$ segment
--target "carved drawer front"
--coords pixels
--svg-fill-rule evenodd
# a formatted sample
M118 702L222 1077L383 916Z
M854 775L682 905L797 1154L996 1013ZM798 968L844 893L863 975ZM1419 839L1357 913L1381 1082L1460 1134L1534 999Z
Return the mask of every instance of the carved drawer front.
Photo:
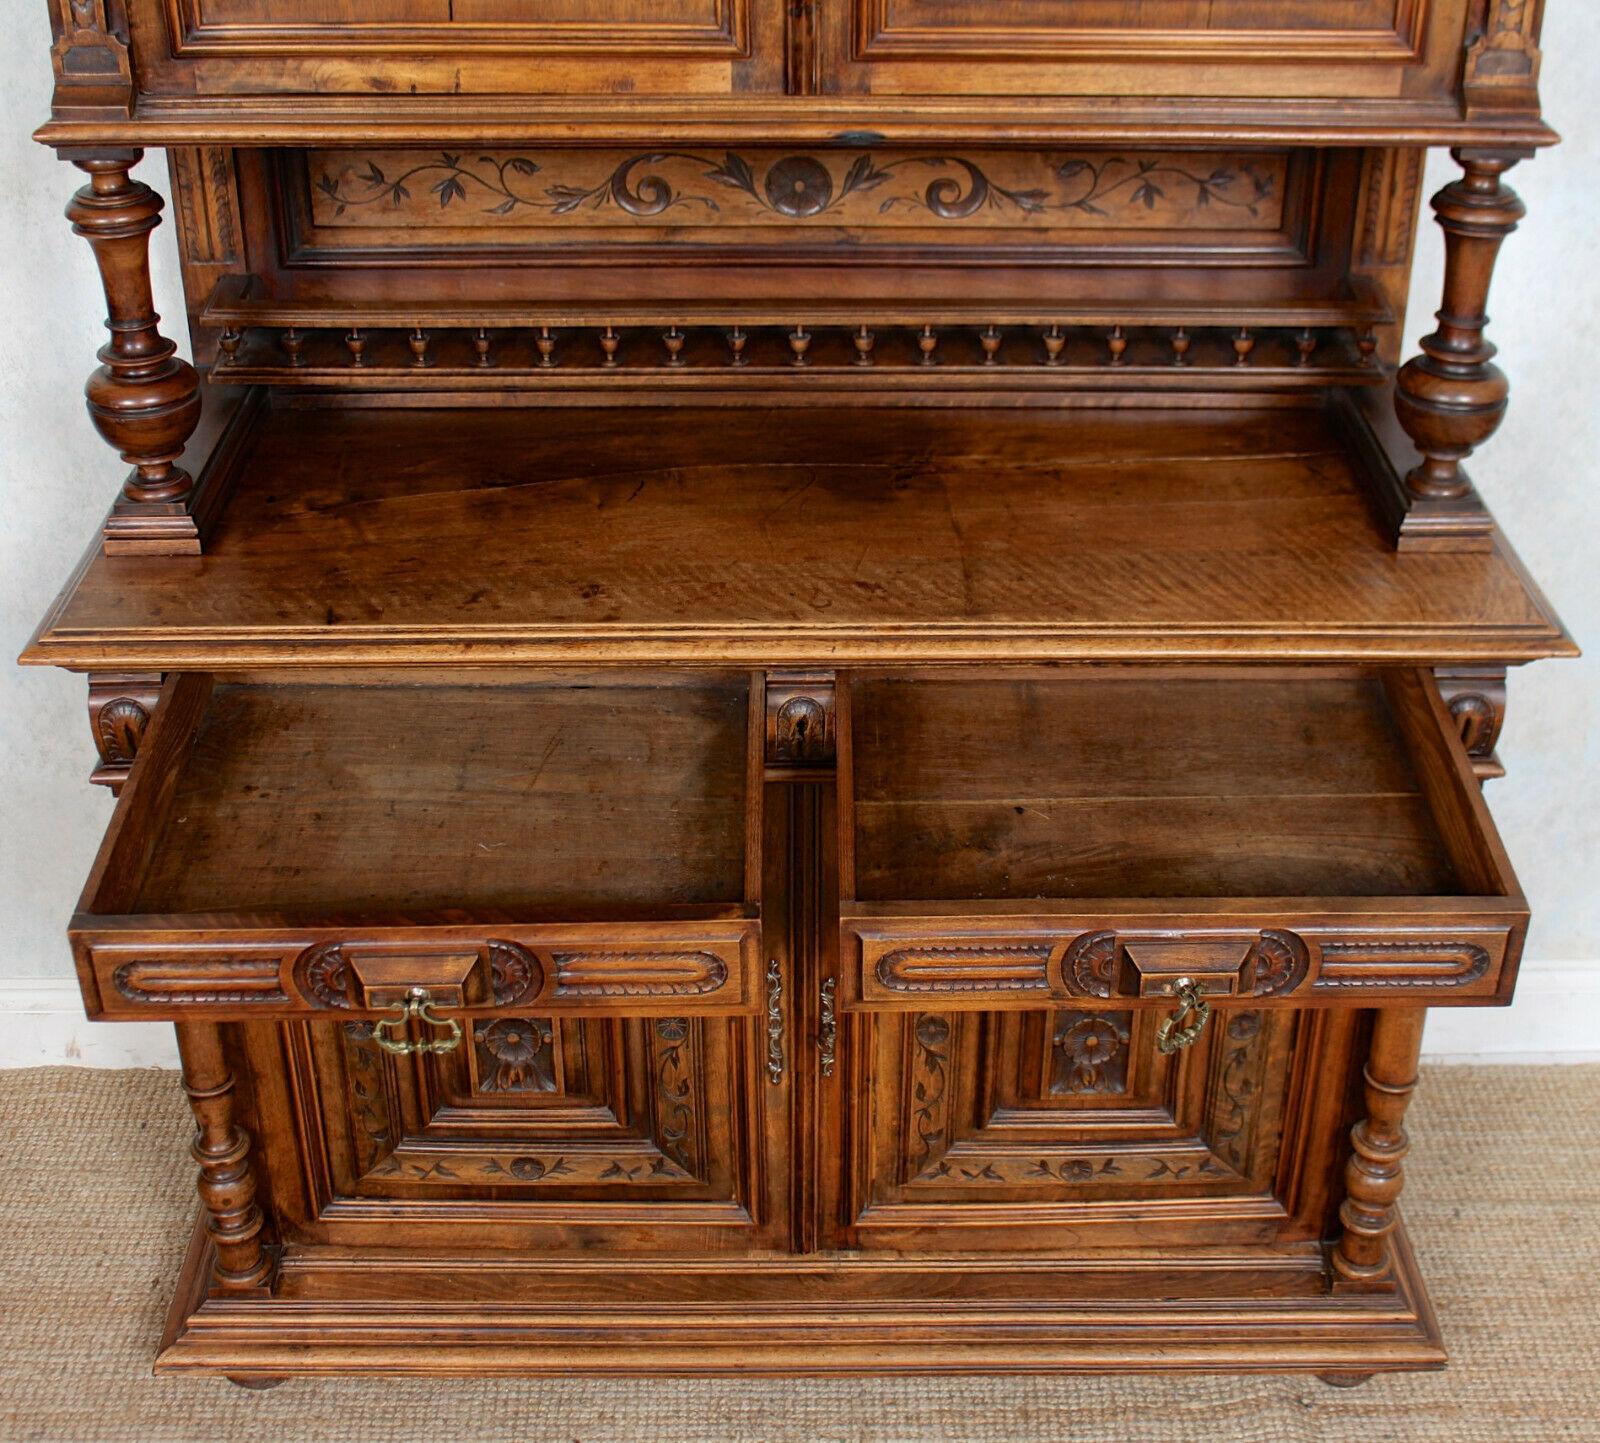
M220 681L194 674L168 679L71 930L89 1015L100 1018L288 1019L322 1012L356 1023L388 1020L383 1036L425 1042L492 1015L554 1017L597 1013L667 1016L752 1013L759 1003L760 705L744 676L684 677L602 686L504 678L475 683L376 680L371 684ZM446 1022L396 1016L417 1000Z
M1456 732L1430 676L1417 672L1187 673L1035 676L996 681L856 675L841 687L842 1004L876 1011L1169 1008L1184 983L1213 1005L1256 1008L1410 1000L1435 1004L1509 1001L1528 914Z

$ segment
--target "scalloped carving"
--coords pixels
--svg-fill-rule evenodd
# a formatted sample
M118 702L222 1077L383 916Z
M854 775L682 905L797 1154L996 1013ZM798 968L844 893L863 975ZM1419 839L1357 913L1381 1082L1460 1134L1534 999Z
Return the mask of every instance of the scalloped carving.
M1110 997L1115 982L1118 954L1117 936L1111 930L1081 935L1069 946L1063 962L1064 979L1069 989L1083 995Z
M544 969L535 955L519 945L503 941L492 941L487 946L493 998L496 1006L514 1006L538 994L544 983Z
M1285 930L1266 929L1251 949L1250 960L1253 966L1252 996L1270 996L1292 991L1304 981L1309 969L1309 950L1303 940L1293 933Z
M318 1006L331 1009L348 1010L358 1007L360 999L358 980L343 950L343 943L325 942L310 947L297 958L294 967L294 984L307 1000Z

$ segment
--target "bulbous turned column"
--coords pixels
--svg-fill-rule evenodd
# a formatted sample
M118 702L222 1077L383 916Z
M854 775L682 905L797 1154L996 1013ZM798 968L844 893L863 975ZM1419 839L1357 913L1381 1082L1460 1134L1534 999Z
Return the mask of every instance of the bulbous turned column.
M1503 373L1491 363L1497 348L1485 338L1487 296L1500 246L1526 212L1521 200L1500 178L1521 156L1456 148L1452 153L1465 174L1435 195L1432 204L1445 235L1446 251L1443 306L1437 313L1438 329L1419 342L1423 353L1403 366L1397 379L1396 408L1402 426L1423 455L1423 461L1405 477L1412 500L1425 503L1460 500L1472 490L1460 463L1499 428L1507 407L1509 385Z
M1331 1256L1335 1289L1366 1290L1393 1286L1392 1259L1389 1238L1398 1222L1397 1202L1403 1187L1403 1162L1410 1144L1402 1122L1415 1089L1426 1008L1388 1008L1376 1012L1364 1077L1365 1116L1351 1129L1351 1154L1346 1169L1346 1197L1339 1214L1343 1229Z
M98 351L101 364L85 387L89 413L99 432L133 468L106 526L107 550L198 552L198 530L186 510L193 481L176 463L200 418L199 378L192 365L178 357L175 343L161 334L149 277L148 236L159 223L164 201L148 186L129 175L143 152L130 150L71 157L91 182L76 192L66 211L75 233L87 239L95 254L108 307L109 342Z
M207 1230L215 1250L212 1286L227 1293L257 1292L268 1287L274 1264L262 1246L263 1216L256 1202L256 1181L249 1157L250 1137L234 1121L234 1079L226 1059L220 1028L212 1023L184 1022L176 1024L184 1088L198 1127L192 1153L200 1168L198 1191L207 1215Z

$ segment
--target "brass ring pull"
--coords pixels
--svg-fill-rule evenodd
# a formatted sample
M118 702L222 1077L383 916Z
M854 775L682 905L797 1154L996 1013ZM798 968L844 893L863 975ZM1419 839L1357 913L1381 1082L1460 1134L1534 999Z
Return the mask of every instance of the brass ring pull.
M822 1077L832 1077L836 1059L837 1023L835 1003L836 980L831 977L822 982L818 1041L820 1069Z
M433 1011L430 996L425 988L415 987L408 992L406 1001L396 1007L396 1016L382 1019L374 1026L373 1036L379 1046L392 1053L402 1055L433 1053L438 1054L448 1053L461 1045L462 1029L458 1020L440 1016ZM442 1027L450 1029L445 1037L419 1041L411 1041L404 1034L413 1018L436 1028ZM393 1029L395 1037L385 1035L385 1029Z
M1163 1021L1156 1035L1156 1048L1163 1054L1172 1054L1193 1044L1202 1034L1212 1011L1195 980L1184 977L1178 979L1174 987L1174 993L1179 1004L1178 1008Z

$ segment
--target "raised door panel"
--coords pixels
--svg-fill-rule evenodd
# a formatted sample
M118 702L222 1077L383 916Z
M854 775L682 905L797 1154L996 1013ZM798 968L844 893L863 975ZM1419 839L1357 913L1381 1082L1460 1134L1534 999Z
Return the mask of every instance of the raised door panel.
M1453 83L1465 19L1464 0L1133 0L1021 0L1002 6L971 0L850 0L849 62L869 71L868 88L883 93L970 93L1216 97L1330 98L1445 93ZM845 78L846 88L859 88L863 75Z
M719 95L739 89L782 89L782 13L774 0L398 0L129 0L133 46L140 68L140 90L152 95L540 95Z
M251 1033L257 1096L295 1121L263 1136L264 1167L271 1178L305 1178L308 1197L284 1208L286 1242L362 1246L395 1240L476 1248L536 1246L580 1250L596 1226L606 1229L608 1248L705 1253L763 1243L780 1221L761 1193L764 1117L754 1115L747 1099L761 1096L754 1066L754 1024L732 1019L681 1016L572 1018L532 1015L473 1019L461 1047L443 1055L399 1057L379 1046L370 1022L316 1024L283 1029L283 1063L274 1063L275 1033Z
M1326 1156L1342 1125L1340 1097L1313 1095L1308 1079L1339 1077L1358 1027L1353 1016L1241 1010L1220 1014L1192 1048L1169 1056L1155 1046L1160 1015L1149 1011L1055 1009L1016 1013L924 1012L850 1016L844 1027L840 1097L848 1143L829 1210L839 1245L863 1249L1049 1251L1069 1240L1083 1246L1236 1245L1313 1242L1325 1227L1325 1180L1300 1172L1306 1155Z

